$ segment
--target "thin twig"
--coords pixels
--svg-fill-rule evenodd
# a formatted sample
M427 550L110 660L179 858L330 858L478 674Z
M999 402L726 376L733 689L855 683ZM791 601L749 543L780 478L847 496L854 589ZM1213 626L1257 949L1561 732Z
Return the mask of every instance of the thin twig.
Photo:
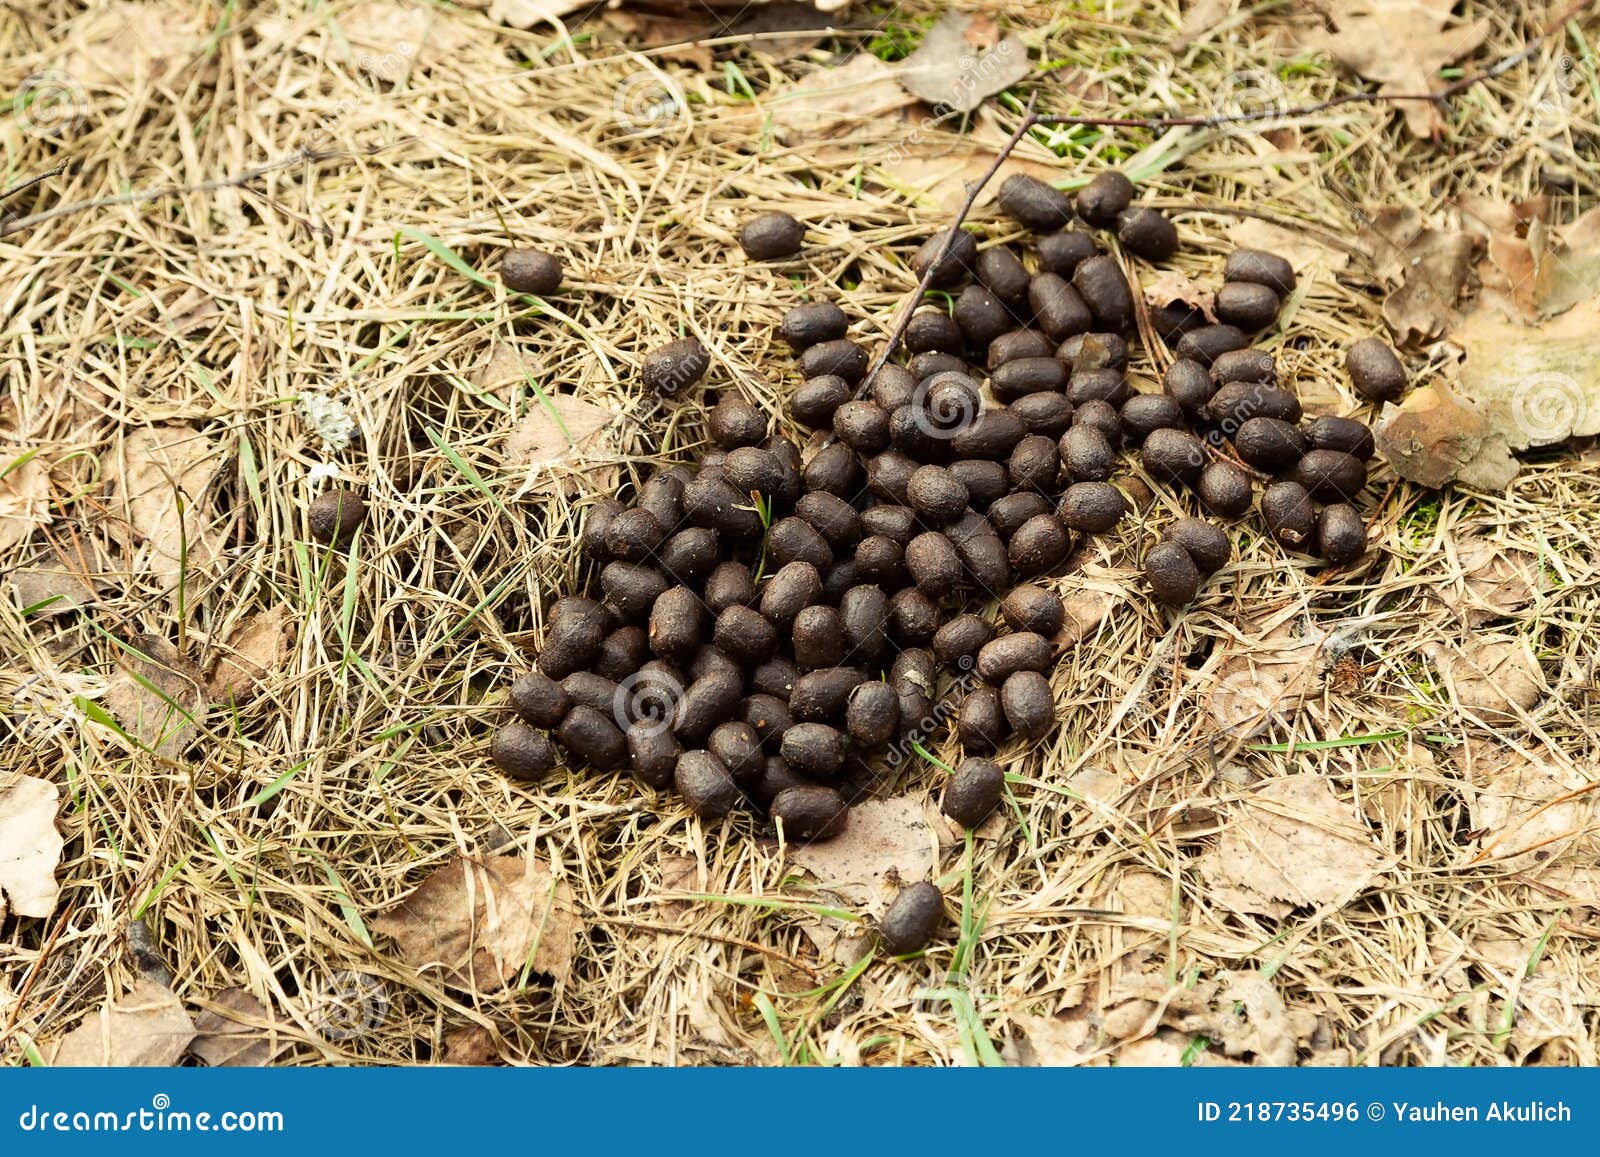
M63 161L52 168L33 177L29 178L10 188L0 192L0 203L15 195L62 173L66 167L67 162Z

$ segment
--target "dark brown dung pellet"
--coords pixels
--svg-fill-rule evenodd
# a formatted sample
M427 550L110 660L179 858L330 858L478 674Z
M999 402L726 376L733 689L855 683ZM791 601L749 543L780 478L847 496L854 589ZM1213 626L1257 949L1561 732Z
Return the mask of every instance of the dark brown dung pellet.
M719 818L728 814L743 799L743 794L730 772L713 754L705 750L690 750L682 752L677 761L674 776L676 787L693 813L703 818Z
M1392 349L1378 337L1359 340L1346 353L1346 369L1356 390L1365 398L1375 401L1393 401L1401 395L1406 387L1406 371Z
M801 722L793 725L783 735L779 752L791 769L798 774L809 778L830 779L840 774L844 770L847 754L847 744L844 734L831 725L815 722Z
M905 348L914 354L929 352L943 352L959 355L966 346L960 325L945 310L937 306L925 306L915 312L907 326L904 340Z
M871 456L884 450L890 443L890 417L876 402L868 400L852 400L842 405L834 412L832 430L838 439L863 456Z
M630 725L625 734L631 769L640 780L653 787L664 787L672 782L678 759L682 752L681 746L669 728L654 720L641 720Z
M1036 232L1060 229L1073 219L1073 206L1066 194L1050 185L1027 174L1017 173L1006 178L998 191L998 200L1001 210L1027 228Z
M722 723L712 730L706 746L741 786L750 787L759 782L765 759L760 735L755 727L741 720L730 720Z
M753 693L768 694L787 702L802 673L796 665L782 656L777 656L752 670L749 681L750 689Z
M1151 433L1141 449L1140 460L1147 472L1159 482L1192 484L1197 481L1206 461L1203 443L1194 435L1176 429L1162 428Z
M1235 448L1240 458L1249 465L1268 473L1276 473L1288 469L1301 459L1307 450L1305 438L1295 425L1275 418L1251 418L1243 423L1234 434Z
M1220 426L1224 434L1231 437L1244 422L1254 417L1269 417L1291 422L1298 422L1302 415L1301 405L1294 394L1274 386L1245 382L1232 382L1219 387L1205 408L1210 420Z
M961 561L954 545L947 536L935 531L928 531L916 536L905 549L905 567L916 587L931 599L940 600L951 594L961 583L963 572Z
M847 591L840 601L840 610L852 661L870 664L879 661L887 647L888 600L882 589L874 585L862 585Z
M819 343L808 348L800 355L800 368L803 375L808 378L830 375L837 376L852 384L859 382L869 368L869 358L866 350L848 339L837 339Z
M1055 440L1044 435L1030 434L1022 439L1013 450L1007 464L1007 471L1012 489L1021 491L1028 490L1042 491L1053 488L1060 470L1059 457Z
M1093 237L1088 233L1078 230L1063 230L1037 239L1036 248L1040 270L1069 278L1081 262L1095 255L1098 250Z
M1277 370L1276 361L1272 354L1264 350L1247 348L1224 352L1215 359L1210 368L1210 375L1214 383L1220 385L1231 382L1254 382L1272 385L1277 382Z
M1132 295L1122 268L1113 256L1099 255L1086 260L1077 267L1072 276L1071 283L1091 311L1098 328L1110 332L1120 332L1133 326L1135 314Z
M1359 420L1332 416L1322 416L1313 419L1304 426L1304 435L1309 448L1337 451L1347 453L1364 461L1372 458L1375 448L1374 437L1369 427Z
M1278 295L1271 287L1253 282L1232 281L1224 283L1217 291L1214 300L1214 311L1219 321L1234 325L1247 332L1257 332L1271 326L1277 319L1281 303Z
M699 381L710 367L710 353L697 337L686 337L655 348L645 356L641 372L644 383L648 388L663 396L673 396Z
M562 284L563 270L561 261L551 253L537 249L512 249L503 254L500 270L501 279L507 288L516 292L543 295L554 292Z
M556 732L557 741L570 752L597 769L610 770L624 766L628 760L628 749L622 733L611 714L585 704L577 704L565 717Z
M544 732L524 722L511 722L498 729L491 742L490 753L491 760L504 774L513 779L529 782L540 780L556 766L557 757L553 744Z
M998 400L1007 402L1041 392L1062 390L1068 380L1067 366L1052 356L1015 359L1002 365L991 374L990 389Z
M1134 445L1140 445L1150 433L1159 428L1187 429L1187 423L1183 409L1177 400L1165 394L1134 394L1123 403L1119 415L1128 441Z
M1135 191L1132 183L1121 171L1109 170L1099 174L1079 191L1076 197L1076 207L1078 216L1088 223L1099 227L1110 228L1115 224L1118 217L1130 204Z
M804 842L827 840L841 834L847 827L849 807L843 796L835 789L820 785L798 785L785 788L772 797L770 811L772 818L781 824L785 840Z
M352 490L336 489L326 491L313 500L308 509L308 523L313 538L322 543L339 546L348 544L364 521L367 513L367 506L361 495Z
M740 719L754 728L765 750L775 753L779 748L782 736L794 721L785 701L769 694L757 692L746 697L741 704Z
M942 808L944 814L964 827L971 828L980 825L1000 802L1004 792L1004 775L999 765L989 759L969 756L960 763L946 787Z
M1330 563L1341 565L1354 561L1365 551L1367 539L1366 528L1358 512L1350 504L1334 503L1324 507L1318 518L1317 531L1319 554Z
M747 221L740 231L739 244L749 259L761 261L779 259L795 255L802 249L804 242L804 226L792 216L780 211L767 211L759 214Z
M1165 215L1149 207L1125 209L1117 219L1117 238L1126 249L1153 262L1168 261L1177 251L1180 242L1177 229Z
M1033 740L1044 738L1055 726L1054 701L1048 681L1043 673L1032 671L1019 671L1008 677L1001 688L1002 707L1008 724L1014 734Z
M1013 631L1029 631L1048 638L1061 630L1064 620L1064 607L1060 598L1049 590L1035 584L1023 584L1011 590L1001 602L1000 608L1003 619Z
M1356 498L1365 486L1367 474L1366 464L1355 456L1338 451L1318 449L1307 452L1285 475L1287 480L1297 482L1306 488L1313 500L1319 503L1349 502Z
M788 702L791 713L797 721L839 723L843 721L849 694L868 677L858 666L835 666L806 672L797 679Z
M650 612L648 634L650 649L657 655L676 664L691 660L705 640L705 608L698 593L686 586L677 586L668 589L657 598Z
M1185 333L1209 323L1209 319L1196 303L1182 300L1176 300L1165 304L1151 304L1147 306L1147 312L1153 331L1170 347L1175 346Z
M1198 591L1202 576L1194 561L1181 544L1173 541L1161 541L1147 552L1145 564L1145 576L1156 599L1169 606L1180 606L1192 601Z
M1015 401L1009 408L1021 419L1029 432L1054 437L1062 434L1070 425L1073 413L1073 405L1064 393L1045 391L1028 395Z
M588 666L599 652L607 632L610 617L598 609L588 613L571 613L555 617L546 631L544 643L536 662L539 671L553 680L561 680L574 671Z
M580 549L585 556L595 560L604 561L610 559L605 536L612 519L625 508L616 499L602 499L586 507L580 539Z
M1132 394L1123 370L1108 368L1095 370L1074 370L1069 379L1067 389L1068 400L1076 407L1083 407L1095 402L1104 402L1114 408L1120 407ZM1120 442L1121 430L1120 418L1115 418L1118 437Z
M1025 304L1029 279L1029 275L1022 263L1011 250L1002 246L994 246L979 252L974 263L974 273L978 281L1009 306L1016 308Z
M950 372L965 373L968 369L967 363L959 356L939 351L928 351L912 356L906 367L907 371L919 383L941 373Z
M919 530L915 513L909 507L888 503L871 506L860 514L863 535L887 537L904 547Z
M991 408L980 413L963 427L958 427L948 440L949 451L958 457L998 459L1007 457L1018 442L1028 433L1020 417L1004 408Z
M994 637L994 628L988 623L974 614L964 613L949 620L936 631L931 644L933 652L940 663L966 670L971 668L980 649Z
M864 473L856 456L846 445L836 443L820 449L803 468L804 487L808 491L822 491L847 499L854 497L864 480Z
M1058 273L1041 272L1030 281L1028 299L1038 325L1050 338L1058 342L1072 335L1087 332L1092 328L1094 316L1078 290Z
M741 562L727 561L718 565L707 578L703 593L707 607L715 615L734 605L748 605L755 600L756 590L751 570Z
M1250 477L1236 466L1227 462L1218 461L1207 464L1195 485L1196 493L1211 512L1225 518L1237 517L1249 509L1253 495Z
M1009 728L1005 720L999 687L985 685L974 688L965 696L958 713L957 724L958 737L965 752L987 753L995 751L1008 738Z
M933 275L929 285L934 288L947 288L959 282L968 272L976 257L977 243L974 234L958 229L952 243L949 230L941 230L928 238L911 258L912 268L920 279L933 269Z
M806 787L813 786L791 770L781 756L769 755L765 762L761 781L750 794L758 801L769 807L782 792L792 787Z
M1024 523L1037 515L1049 513L1051 508L1049 501L1040 493L1029 491L1008 495L992 503L987 512L988 519L995 530L1002 538L1009 540Z
M777 648L779 638L776 626L757 611L747 606L733 605L724 610L717 616L714 632L714 640L717 646L743 665L753 665L771 658Z
M1163 537L1184 547L1202 574L1209 576L1226 565L1231 555L1231 543L1225 531L1215 525L1198 518L1188 517L1178 519L1166 528Z
M848 329L848 319L840 307L830 302L812 302L795 306L786 313L779 326L779 334L797 352L824 341L837 340L844 337Z
M1280 481L1267 486L1260 497L1260 509L1263 519L1274 539L1287 548L1306 549L1315 528L1315 514L1310 496L1305 487L1295 481Z
M907 587L896 592L890 599L890 633L896 644L920 646L930 643L940 624L941 614L938 604L917 587Z
M896 541L885 536L874 535L864 539L856 546L854 559L860 581L873 583L885 587L903 585L906 578L904 563L904 548Z
M796 664L807 670L836 666L842 661L846 647L842 621L836 607L818 605L807 607L796 616L791 633Z
M701 675L681 691L671 723L672 729L682 742L694 744L702 743L718 724L736 715L741 698L743 680L722 670Z
M1191 359L1179 359L1174 361L1163 377L1163 390L1176 401L1186 414L1192 418L1202 417L1215 389L1213 382L1205 366Z
M694 475L689 471L666 470L655 473L641 487L637 507L651 514L662 527L669 529L676 528L682 520L682 494L687 482Z
M1054 355L1075 370L1126 369L1128 357L1127 341L1119 334L1090 332L1069 337L1057 347Z
M991 341L1015 327L1018 320L1003 302L985 287L977 285L969 285L962 290L953 309L953 316L968 344L975 349L985 349Z
M868 681L860 684L853 689L848 698L845 720L846 730L852 740L863 748L872 749L888 744L896 733L899 723L898 696L886 682Z
M1225 263L1223 274L1225 281L1233 282L1238 281L1255 283L1269 287L1280 295L1285 295L1294 289L1296 282L1295 274L1291 265L1286 259L1274 253L1257 249L1239 249L1230 254Z
M1243 349L1249 344L1248 336L1236 326L1218 323L1195 328L1184 334L1177 343L1175 351L1178 357L1194 360L1208 367L1222 354Z
M936 886L924 881L909 885L901 890L887 910L879 925L879 938L886 952L893 957L907 955L923 950L933 940L944 917L943 898Z
M1054 647L1049 640L1036 633L1023 631L1001 636L993 640L980 649L977 658L977 672L984 681L993 685L1000 685L1012 674L1020 670L1045 671L1054 659Z
M1010 566L1021 574L1036 574L1054 569L1065 560L1070 550L1071 538L1067 528L1057 516L1047 513L1037 515L1022 524L1006 545L1006 558Z
M1042 330L1030 328L1015 328L999 336L990 344L987 354L987 368L992 372L1008 362L1027 358L1050 357L1055 355L1056 345Z
M619 562L608 563L601 573L600 579L608 605L613 606L624 621L644 621L657 598L668 588L667 579L661 572L647 565Z
M557 726L572 705L570 699L562 689L560 683L543 672L531 671L518 678L511 686L508 698L512 707L523 721L537 728L548 729Z
M946 529L945 533L956 546L957 553L971 583L982 592L997 592L1009 586L1011 581L1011 565L1008 558L1006 545L983 515L971 511Z
M950 473L967 488L969 504L975 509L981 509L1005 495L1011 489L1006 467L1000 463L984 459L962 459L949 464Z
M831 429L832 416L839 406L850 399L851 390L848 383L836 375L825 375L805 382L790 396L789 410L796 422L810 429Z
M1072 479L1079 482L1108 480L1116 467L1116 452L1099 426L1085 423L1074 425L1063 434L1058 444L1058 451L1064 468ZM1113 412L1110 420L1120 423L1120 418Z
M708 432L717 446L729 451L739 447L758 445L767 435L767 419L759 409L745 399L735 396L724 396L710 410L707 417Z
M906 492L910 507L926 521L936 525L942 525L956 519L967 508L968 494L966 486L947 469L937 465L925 465L918 468L908 481Z
M759 492L765 494L774 494L783 482L784 468L777 455L768 449L753 445L738 446L729 451L722 467L730 483L742 493Z
M837 496L823 492L814 492L803 495L795 505L795 513L815 528L833 548L838 549L853 545L861 536L861 521L859 515L850 504Z
M1067 488L1058 507L1058 515L1068 528L1085 534L1100 534L1113 529L1126 513L1126 502L1121 492L1109 482L1088 481L1075 483Z
M609 523L606 533L607 552L612 558L630 562L641 562L655 552L664 538L663 528L656 516L646 509L637 507L619 512Z
M763 616L779 627L788 627L802 610L821 599L822 579L820 569L809 561L795 560L781 566L772 576L761 594L758 609Z

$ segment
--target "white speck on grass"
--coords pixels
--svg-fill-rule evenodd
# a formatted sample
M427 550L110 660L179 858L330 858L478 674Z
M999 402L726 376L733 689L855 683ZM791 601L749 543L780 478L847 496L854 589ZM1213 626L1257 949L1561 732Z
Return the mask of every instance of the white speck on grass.
M340 452L348 447L357 430L356 422L349 412L343 397L312 393L307 393L300 399L299 412L302 418L330 449Z
M318 462L309 469L307 476L307 482L313 488L317 487L322 483L339 479L341 474L340 468L335 463Z

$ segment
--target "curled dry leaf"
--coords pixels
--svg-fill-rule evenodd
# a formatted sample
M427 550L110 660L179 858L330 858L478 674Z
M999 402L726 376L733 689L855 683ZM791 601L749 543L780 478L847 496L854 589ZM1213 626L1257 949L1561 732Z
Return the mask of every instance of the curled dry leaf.
M1298 907L1319 907L1346 902L1367 886L1383 867L1386 860L1366 829L1357 822L1354 808L1338 800L1324 776L1301 773L1266 782L1225 824L1215 848L1200 859L1200 871L1207 880L1219 886L1218 899L1238 910L1280 914L1284 903Z
M355 66L385 82L397 83L408 76L429 33L432 15L426 8L384 0L371 0L344 11L336 18L350 49Z
M1400 345L1421 345L1440 337L1460 321L1458 303L1471 278L1481 239L1472 233L1430 226L1415 207L1384 207L1371 214L1359 240L1371 256L1376 273L1392 286L1381 308L1387 325Z
M1201 311L1207 320L1214 323L1216 319L1214 312L1214 292L1203 289L1185 275L1175 269L1164 269L1155 276L1142 283L1143 296L1148 306L1163 308L1177 304L1184 304Z
M124 654L124 666L110 682L102 701L126 731L151 751L174 758L189 746L197 732L207 700L203 672L168 640L155 635L144 635L132 644L133 654Z
M265 1004L244 989L232 988L220 991L194 1019L195 1036L189 1047L189 1052L209 1067L266 1067L289 1048L292 1042L284 1033L292 1027L280 1021Z
M963 113L974 111L986 99L1025 78L1031 70L1026 44L1015 34L1001 35L991 18L981 14L969 16L951 12L946 14L927 32L920 46L897 69L898 81L915 96L941 109Z
M1230 1058L1249 1057L1255 1066L1284 1067L1294 1065L1300 1049L1309 1045L1317 1024L1316 1014L1306 1010L1290 1011L1273 983L1259 972L1221 972L1217 993L1204 1010L1189 1012L1177 1018L1175 1027L1192 1034L1204 1034Z
M1324 50L1337 61L1378 85L1383 94L1438 92L1443 86L1439 79L1440 70L1473 52L1487 38L1491 25L1486 17L1459 23L1452 14L1457 0L1331 0L1325 5L1317 4L1318 13L1331 22L1331 28L1320 28L1310 37L1310 45ZM1428 102L1410 101L1400 106L1410 131L1419 138L1431 138L1444 129L1444 122L1438 107Z
M1600 329L1600 296L1572 308L1542 325L1532 326L1506 318L1494 310L1483 309L1473 313L1451 338L1465 352L1460 377L1460 391L1480 406L1484 421L1514 449L1557 444L1573 437L1600 434L1600 351L1594 336Z
M444 1038L444 1063L457 1066L487 1066L500 1062L499 1051L492 1033L481 1025L471 1024L449 1031Z
M1441 487L1452 481L1489 491L1503 490L1517 473L1518 464L1503 433L1493 427L1482 409L1441 383L1413 389L1400 404L1386 403L1374 431L1377 448L1399 476L1431 488Z
M217 535L211 528L211 508L207 492L224 459L218 445L207 436L185 425L167 425L131 430L123 436L121 446L109 466L112 518L109 532L124 546L131 570L168 583L211 562L220 553Z
M396 940L399 957L419 971L426 970L451 987L489 994L517 981L525 968L561 982L569 975L582 928L569 885L538 860L514 856L490 856L474 862L458 856L429 875L403 902L373 920L373 929Z
M1520 872L1537 872L1553 865L1564 853L1574 849L1592 827L1596 809L1595 784L1574 770L1564 770L1552 763L1531 760L1517 752L1485 739L1469 742L1460 758L1466 777L1474 789L1470 806L1471 826L1479 835L1478 860L1492 860L1497 864Z
M43 1051L48 1064L54 1067L167 1067L177 1065L197 1033L180 1000L166 987L142 976L127 994L89 1013L71 1032Z
M281 667L287 655L290 639L288 606L281 604L243 620L228 634L206 684L210 701L243 703L254 697L259 683Z
M1538 704L1546 692L1543 675L1528 643L1524 639L1479 635L1460 646L1434 644L1428 652L1437 664L1457 706L1487 723L1512 721Z
M47 471L35 452L36 448L6 444L0 446L0 556L9 557L12 550L24 543L35 530L49 522L48 485Z
M27 775L7 782L0 781L0 921L8 911L20 917L44 919L53 913L60 890L54 875L61 858L63 841L55 825L60 791L50 782Z

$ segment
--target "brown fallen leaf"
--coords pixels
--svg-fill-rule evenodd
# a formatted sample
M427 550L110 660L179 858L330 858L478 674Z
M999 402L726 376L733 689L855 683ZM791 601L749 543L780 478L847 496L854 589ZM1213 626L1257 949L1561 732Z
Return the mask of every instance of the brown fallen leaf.
M156 635L143 635L131 645L135 654L124 654L124 666L109 683L102 702L127 732L149 749L170 758L180 755L189 745L196 734L207 702L203 672L169 641Z
M1147 305L1158 308L1163 308L1177 304L1183 304L1200 311L1208 321L1215 322L1214 305L1215 291L1205 290L1181 272L1171 269L1164 269L1155 276L1144 281L1141 287Z
M938 862L939 836L929 821L921 794L910 794L881 800L867 800L853 806L845 833L828 841L787 847L788 860L812 874L821 886L843 896L875 915L880 914L900 886L929 878Z
M1433 644L1428 652L1437 665L1456 705L1488 723L1511 722L1535 706L1544 696L1547 690L1542 672L1526 640L1507 636L1487 636L1479 634L1462 645Z
M1476 628L1496 619L1510 617L1530 603L1546 583L1537 557L1530 552L1496 541L1487 525L1464 524L1450 536L1460 574L1459 594L1454 587L1447 593L1441 590L1442 600L1458 613L1467 626Z
M0 444L0 556L9 556L11 551L25 542L37 528L47 525L50 520L48 485L48 474L37 453L37 447L25 447L14 444Z
M47 1064L53 1067L169 1067L178 1064L197 1032L181 1002L168 988L141 976L127 994L86 1015L70 1033L43 1050Z
M444 1036L444 1064L458 1066L488 1066L500 1063L499 1050L492 1033L481 1025L471 1024L452 1030Z
M1534 761L1491 740L1470 740L1458 758L1474 791L1470 798L1470 820L1473 830L1479 834L1477 860L1489 860L1512 870L1533 873L1552 866L1586 836L1594 824L1597 798L1593 782L1575 770L1564 770L1552 763Z
M1315 629L1303 635L1294 635L1293 624L1287 622L1266 630L1255 645L1232 654L1225 653L1212 675L1207 701L1211 716L1223 731L1237 738L1254 737L1290 720L1317 686L1322 664L1326 633Z
M1205 37L1231 14L1234 0L1192 0L1185 8L1177 36L1170 41L1169 50L1176 54Z
M211 504L207 493L223 462L221 450L209 437L185 425L167 425L129 430L108 467L111 490L110 508L116 516L109 522L110 535L124 546L131 569L168 583L176 580L185 569L190 573L209 564L221 552L217 533L211 529Z
M1370 834L1356 822L1354 807L1340 802L1322 775L1300 774L1267 781L1227 820L1215 847L1200 859L1200 871L1207 880L1226 888L1227 903L1246 911L1279 912L1278 901L1302 908L1344 903L1370 884L1386 862Z
M1350 253L1319 241L1317 233L1304 229L1292 229L1254 218L1247 218L1226 229L1227 236L1237 247L1262 249L1279 254L1289 261L1297 276L1297 283L1328 279L1348 266Z
M1544 324L1531 326L1486 309L1475 311L1451 338L1465 351L1460 373L1460 392L1480 406L1485 422L1514 449L1551 445L1576 437L1600 433L1600 351L1594 336L1600 329L1600 300L1599 296L1570 309Z
M236 625L220 648L221 654L216 660L207 682L207 695L212 702L242 704L253 698L261 681L280 669L288 653L290 638L288 605L280 604L245 619Z
M1452 481L1489 491L1503 490L1520 469L1504 434L1493 428L1482 409L1457 395L1442 382L1413 389L1400 404L1386 403L1374 431L1377 448L1399 476L1427 487L1439 488Z
M491 0L488 13L489 19L519 30L531 29L539 24L553 21L589 6L589 0Z
M206 36L211 30L191 6L164 0L117 1L92 7L74 23L70 34L63 35L62 42L76 46L66 60L65 71L81 83L127 85L160 80L183 69L206 46Z
M1321 48L1340 63L1377 84L1383 94L1436 92L1443 87L1438 75L1442 68L1467 56L1485 41L1492 24L1485 17L1465 23L1454 22L1455 0L1317 0L1315 14L1331 22L1332 30L1321 28L1310 37L1310 45ZM1400 106L1410 131L1419 138L1431 138L1444 128L1443 118L1435 104L1413 100Z
M1208 1049L1194 1053L1194 1036L1163 1026L1154 1035L1127 1043L1115 1053L1117 1067L1128 1068L1157 1067L1240 1067L1240 1062L1222 1056Z
M616 479L618 452L616 440L609 428L617 416L613 411L564 395L550 395L531 401L524 417L506 434L502 448L506 467L523 473L542 488L557 486L576 488L580 473L589 489L608 491Z
M48 781L25 775L8 781L0 780L0 921L8 911L22 918L48 918L54 911L60 890L54 874L62 856L63 840L55 825L60 793L57 787Z
M918 48L902 62L896 73L899 83L920 99L940 109L969 114L986 99L1023 79L1032 71L1026 45L1017 34L1000 35L991 18L982 14L966 15L950 11L928 30Z
M1378 275L1393 287L1384 298L1382 310L1385 321L1399 345L1423 345L1443 335L1460 321L1458 303L1470 281L1481 239L1473 233L1430 226L1415 207L1384 207L1371 214L1360 236Z
M1052 640L1063 649L1073 646L1094 635L1120 599L1122 591L1119 584L1114 588L1088 587L1075 591L1061 592L1064 610L1063 628Z
M396 940L399 956L417 970L428 970L450 986L490 994L517 980L524 968L562 982L569 976L582 927L569 886L540 861L516 856L490 856L476 862L457 857L431 873L403 902L373 920L373 929Z
M284 1033L288 1026L279 1021L268 1007L243 988L230 988L218 992L194 1019L195 1036L188 1051L208 1067L266 1067L290 1048L292 1043Z
M862 51L837 68L817 70L795 85L782 87L762 100L775 138L784 145L812 145L859 125L868 124L896 114L915 101L897 82L894 69L873 55Z
M1218 991L1206 1010L1180 1015L1174 1026L1189 1034L1203 1034L1229 1058L1249 1057L1254 1066L1284 1067L1294 1065L1300 1049L1309 1045L1317 1024L1316 1013L1304 1010L1290 1011L1273 983L1259 972L1235 972L1221 971Z
M1013 1014L1010 1020L1022 1033L1008 1041L1005 1056L1008 1063L1028 1067L1071 1067L1089 1063L1100 1052L1087 1007L1082 1005L1058 1016L1043 1016L1023 1013Z

